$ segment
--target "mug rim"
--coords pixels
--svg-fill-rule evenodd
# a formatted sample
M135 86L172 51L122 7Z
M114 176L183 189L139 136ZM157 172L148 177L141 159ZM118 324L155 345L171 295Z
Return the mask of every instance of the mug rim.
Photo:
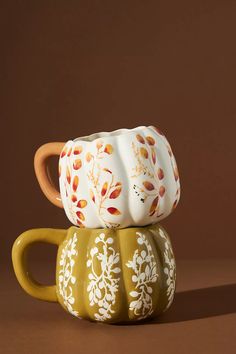
M113 137L117 137L123 135L127 135L133 132L145 129L152 129L155 127L153 126L137 126L139 127L131 128L132 129L127 128L123 128L112 131L107 132L103 132L93 133L89 135L76 138L72 141L75 142L82 141L86 143L90 143L99 139L103 139Z

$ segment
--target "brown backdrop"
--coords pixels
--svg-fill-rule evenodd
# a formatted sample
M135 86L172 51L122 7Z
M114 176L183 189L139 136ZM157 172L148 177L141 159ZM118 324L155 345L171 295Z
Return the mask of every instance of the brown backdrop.
M100 131L108 131L119 128L150 124L158 126L166 133L176 155L182 183L182 199L175 213L163 222L172 237L177 258L234 257L236 242L235 231L235 182L236 178L235 151L236 105L235 101L236 77L235 15L236 1L199 0L195 1L78 1L6 1L1 3L1 147L1 259L10 259L10 252L13 241L24 230L36 227L69 227L63 211L49 204L41 192L35 178L33 168L33 154L41 144L51 141L62 141ZM39 247L39 254L47 259L51 254L51 248Z

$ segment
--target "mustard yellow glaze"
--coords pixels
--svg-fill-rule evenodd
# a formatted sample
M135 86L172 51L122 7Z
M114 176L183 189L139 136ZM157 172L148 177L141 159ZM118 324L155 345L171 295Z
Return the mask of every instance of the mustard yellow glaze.
M176 273L174 256L169 237L160 224L144 227L117 229L84 229L73 226L67 230L39 229L27 231L18 237L14 244L12 252L13 265L17 279L25 291L32 296L47 301L58 301L66 311L77 317L98 321L111 323L133 321L137 321L158 315L167 309L172 302L175 290L175 283ZM36 242L46 242L58 245L58 250L56 272L56 285L44 286L37 283L28 272L27 253L30 248L31 244Z

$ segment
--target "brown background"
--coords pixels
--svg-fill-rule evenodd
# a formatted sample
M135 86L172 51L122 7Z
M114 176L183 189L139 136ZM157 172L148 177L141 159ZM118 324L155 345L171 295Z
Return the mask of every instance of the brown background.
M235 44L236 26L236 2L228 0L130 1L1 1L0 19L1 53L0 57L1 93L1 128L1 222L0 261L10 262L10 251L15 238L26 229L38 227L69 227L63 211L50 204L40 191L33 170L33 158L35 151L41 144L52 141L62 141L100 131L108 131L119 128L132 128L139 125L156 125L165 132L175 153L180 173L182 189L181 201L176 211L166 220L162 222L171 235L177 259L214 259L235 257L236 238L235 215L235 183L236 177L235 150L236 104L235 96L236 84L236 48ZM51 266L57 252L53 247L39 246L30 256L41 261L51 259ZM25 301L32 301L17 288ZM56 170L56 161L52 161L52 165ZM215 275L214 270L208 279ZM46 305L40 303L41 309Z
M165 132L174 150L181 176L182 188L181 202L173 215L163 222L172 237L177 257L183 258L231 257L235 255L236 238L235 215L235 185L236 175L235 152L236 104L235 98L236 82L236 48L235 44L236 26L236 1L205 1L31 1L5 1L1 13L1 90L1 161L2 171L1 176L2 238L4 255L9 254L10 248L17 235L26 229L34 227L69 227L64 212L50 204L41 193L34 175L33 166L33 154L41 144L51 141L62 141L100 131L151 124L158 126Z

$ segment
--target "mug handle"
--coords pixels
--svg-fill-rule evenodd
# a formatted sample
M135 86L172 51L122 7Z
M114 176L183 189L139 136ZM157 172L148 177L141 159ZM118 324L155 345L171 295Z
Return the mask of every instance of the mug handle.
M41 188L43 192L50 202L59 207L63 209L63 205L61 199L60 193L55 187L49 174L48 169L48 158L52 156L59 156L65 144L66 143L60 142L51 142L53 143L48 143L41 146L36 152L34 158L34 167L37 179Z
M57 229L41 228L43 229L37 229L29 230L23 233L18 237L14 243L12 250L12 258L13 266L17 279L24 290L30 295L38 299L46 301L54 302L58 301L56 290L56 285L47 286L39 284L38 282L34 280L29 271L28 266L28 262L27 255L33 243L44 242L57 245L58 246L62 243L66 236L67 230Z

